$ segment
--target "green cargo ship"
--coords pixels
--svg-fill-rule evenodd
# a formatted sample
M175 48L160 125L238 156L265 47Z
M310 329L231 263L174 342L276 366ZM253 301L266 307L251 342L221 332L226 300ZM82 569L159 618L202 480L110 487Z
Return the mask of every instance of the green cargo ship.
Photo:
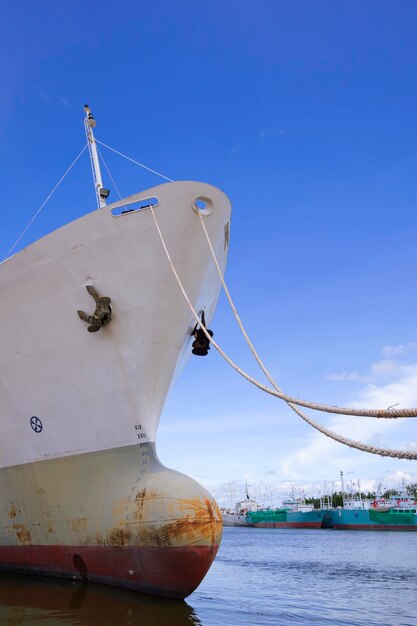
M417 530L417 503L414 497L408 495L404 480L400 494L390 496L385 498L378 494L374 500L369 500L358 497L343 498L343 508L332 509L328 512L332 524L335 529L348 530Z
M248 525L256 527L269 528L321 528L326 525L325 518L328 511L321 509L314 509L314 506L305 503L304 497L297 497L293 496L283 501L281 508L271 509L271 508L254 511L248 511L247 515Z

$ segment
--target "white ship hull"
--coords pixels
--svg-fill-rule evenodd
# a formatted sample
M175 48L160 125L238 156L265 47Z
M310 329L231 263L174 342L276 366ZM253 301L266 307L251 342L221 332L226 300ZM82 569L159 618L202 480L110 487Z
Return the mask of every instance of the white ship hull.
M246 514L242 514L230 513L222 512L222 518L223 526L232 527L240 527L249 525L247 519Z
M0 569L80 577L183 598L197 586L214 557L221 537L221 515L211 496L189 478L162 467L155 457L154 445L159 419L170 386L190 355L194 317L177 284L149 208L113 217L114 204L89 214L44 237L0 265L0 317L1 339L0 368ZM209 199L210 214L203 218L222 271L227 257L230 204L224 193L204 183L178 182L159 186L125 200L128 207L145 198L156 197L159 202L154 211L175 268L196 311L204 310L207 324L212 317L220 291L220 282L193 202L197 196ZM92 284L100 295L111 297L112 321L96 333L87 333L87 325L76 315L79 309L92 313L95 305L85 286ZM113 557L107 548L122 549L116 570L108 569ZM167 557L167 549L183 556L185 571L179 558ZM161 570L164 559L171 563L163 577Z

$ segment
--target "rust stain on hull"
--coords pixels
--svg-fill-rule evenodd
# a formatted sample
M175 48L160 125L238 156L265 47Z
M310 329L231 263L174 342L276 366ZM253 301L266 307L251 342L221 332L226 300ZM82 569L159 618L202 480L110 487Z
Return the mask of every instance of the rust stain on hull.
M104 537L100 535L95 537L94 543L98 545L117 546L140 546L171 547L204 544L217 548L220 542L222 530L221 515L215 503L207 498L180 499L164 498L161 494L144 489L140 498L136 496L133 510L128 520L121 521L118 526L110 529ZM165 515L161 516L161 508L165 508Z
M14 519L19 515L21 515L21 511L18 507L18 505L14 502L12 502L10 508L7 512L7 514L10 519Z
M111 529L107 536L105 543L106 545L115 546L121 546L130 545L132 537L132 533L128 529L122 528L115 528Z
M201 544L215 546L219 545L222 532L222 521L220 512L214 500L208 497L207 492L201 494L201 488L192 489L183 476L179 475L175 491L176 497L166 493L156 484L152 490L149 486L138 491L131 509L128 523L137 542L142 545L165 547L170 547ZM185 491L183 498L181 491Z
M27 527L23 524L13 524L12 527L15 530L16 536L18 540L21 544L29 545L32 543L32 539L31 534Z
M34 469L26 466L18 469L13 489L6 487L9 469L0 473L0 493L7 504L0 509L0 569L12 566L13 571L25 570L28 566L28 555L34 555L35 559L29 566L32 572L74 576L73 557L80 556L85 562L89 579L109 577L109 583L175 597L185 597L199 584L213 561L221 540L222 528L221 513L209 493L191 478L162 466L154 460L154 465L142 475L139 470L138 447L127 450L113 450L93 455L81 455L75 462L74 458L41 463ZM108 554L117 555L117 559L110 564ZM59 569L56 563L57 553L61 561ZM115 568L111 573L106 570L109 566ZM86 489L80 490L80 484L86 485ZM141 582L134 577L142 576ZM39 548L32 552L32 546Z

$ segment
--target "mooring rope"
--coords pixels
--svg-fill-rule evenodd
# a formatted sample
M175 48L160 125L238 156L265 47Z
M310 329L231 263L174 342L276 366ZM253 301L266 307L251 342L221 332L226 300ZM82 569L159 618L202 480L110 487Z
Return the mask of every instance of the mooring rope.
M366 409L336 406L313 402L289 396L282 391L274 380L259 356L244 327L230 294L219 265L205 225L201 212L199 212L200 221L214 262L225 293L240 329L252 353L258 364L274 388L276 393L263 385L254 379L249 381L286 402L314 410L328 413L363 417L382 418L388 419L393 418L408 418L417 417L417 408L413 408L395 409L391 408L385 409ZM243 372L240 372L246 379L247 375Z
M346 407L340 407L304 401L285 395L272 378L257 353L244 328L230 295L210 241L200 212L199 215L221 282L242 332L259 365L275 389L270 389L239 368L224 352L208 332L206 327L202 324L199 316L189 299L173 263L157 220L153 207L150 206L151 213L167 258L180 289L192 312L195 319L199 324L207 338L223 358L239 373L250 382L262 390L285 401L292 410L308 424L326 436L344 445L376 455L409 460L417 460L417 452L399 450L368 445L345 437L321 425L298 409L296 405L321 411L346 415L364 416L386 418L417 417L417 409L353 409ZM119 155L171 182L173 180L112 148L101 142L97 142Z
M152 206L150 206L151 213L161 241L164 250L170 265L181 291L191 310L195 319L203 330L207 338L226 361L237 371L248 380L260 388L269 393L278 397L283 396L290 408L311 426L326 436L338 442L353 448L381 456L387 456L393 458L412 460L417 460L417 452L398 450L373 446L347 438L321 425L298 409L291 401L285 399L285 393L283 395L276 384L277 389L273 390L263 385L254 379L235 364L224 352L208 332L206 327L201 322L200 317L189 299L173 263L157 220Z
M413 408L395 409L391 408L383 409L366 409L347 407L342 407L309 401L290 396L284 393L278 386L271 376L258 354L243 325L240 317L234 304L215 255L201 212L199 212L199 218L217 270L220 279L226 295L240 329L252 353L258 364L274 388L270 389L240 369L236 364L223 354L230 365L250 382L265 391L281 399L286 402L314 410L334 414L388 419L401 418L412 418L417 417L417 408ZM170 182L175 182L166 176L108 146L102 142L96 140L97 142L121 156Z

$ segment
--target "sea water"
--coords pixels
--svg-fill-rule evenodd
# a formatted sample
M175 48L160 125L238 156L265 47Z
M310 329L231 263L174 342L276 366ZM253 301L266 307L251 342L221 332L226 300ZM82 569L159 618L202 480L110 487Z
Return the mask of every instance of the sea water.
M218 556L202 584L185 602L166 600L104 586L19 576L0 575L0 625L19 626L265 626L312 624L339 626L365 625L413 626L417 625L417 532L361 531L225 528Z

